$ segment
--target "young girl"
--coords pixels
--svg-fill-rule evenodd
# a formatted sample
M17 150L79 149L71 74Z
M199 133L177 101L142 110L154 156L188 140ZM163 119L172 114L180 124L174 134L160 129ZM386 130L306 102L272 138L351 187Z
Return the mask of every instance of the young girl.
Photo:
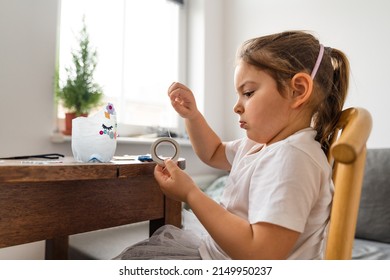
M171 198L187 203L208 233L200 238L187 231L168 226L161 228L148 240L125 250L118 258L199 259L322 259L333 192L332 171L325 156L329 149L329 139L342 109L347 92L349 73L349 62L341 51L322 46L310 33L291 31L253 39L244 43L238 53L234 80L237 93L237 102L233 109L239 118L238 125L246 131L247 137L230 142L222 142L209 126L197 108L192 91L181 83L173 83L167 91L173 107L184 119L191 142L196 153L202 161L213 167L231 171L220 205L203 193L186 173L170 160L165 160L165 167L155 166L155 177L164 193Z

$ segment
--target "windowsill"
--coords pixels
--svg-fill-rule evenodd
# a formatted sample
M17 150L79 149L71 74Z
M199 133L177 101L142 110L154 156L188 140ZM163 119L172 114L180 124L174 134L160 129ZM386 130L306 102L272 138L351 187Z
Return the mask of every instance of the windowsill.
M117 143L120 144L142 144L149 145L156 141L157 137L141 136L137 136L139 137L117 137ZM54 143L62 143L71 142L71 136L65 135L61 133L53 133L51 136L51 142ZM172 138L177 141L179 145L184 146L191 146L189 139L179 138Z

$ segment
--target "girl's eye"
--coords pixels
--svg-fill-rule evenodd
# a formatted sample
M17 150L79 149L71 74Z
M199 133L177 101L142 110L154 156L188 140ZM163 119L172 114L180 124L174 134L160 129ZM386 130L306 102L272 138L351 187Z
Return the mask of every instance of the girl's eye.
M249 97L255 92L253 91L247 91L249 92L244 92L243 95L247 97Z

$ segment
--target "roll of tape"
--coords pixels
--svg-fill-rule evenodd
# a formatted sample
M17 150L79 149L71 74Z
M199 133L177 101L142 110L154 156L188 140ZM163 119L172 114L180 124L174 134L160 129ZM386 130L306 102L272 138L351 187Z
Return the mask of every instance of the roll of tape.
M178 143L173 139L168 137L161 137L154 142L151 147L151 154L153 161L162 166L165 166L164 159L160 158L157 154L157 149L160 144L166 142L170 143L174 148L175 149L175 153L174 154L171 158L173 161L177 161L179 157L180 153L180 147Z

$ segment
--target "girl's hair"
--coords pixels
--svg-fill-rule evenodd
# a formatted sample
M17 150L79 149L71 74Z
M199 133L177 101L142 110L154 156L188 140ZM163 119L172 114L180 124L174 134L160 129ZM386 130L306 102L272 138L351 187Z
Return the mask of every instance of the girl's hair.
M279 92L283 94L290 85L289 83L295 74L302 72L310 74L312 72L320 51L320 42L312 35L302 31L288 31L280 33L252 39L244 42L237 55L237 58L260 69L265 71L273 77L276 81ZM326 154L329 149L329 143L342 110L347 95L349 80L349 63L347 58L344 53L336 49L325 47L323 57L313 82L313 94L309 105L312 111L312 121L314 128L317 132L316 140L320 142L322 148Z

